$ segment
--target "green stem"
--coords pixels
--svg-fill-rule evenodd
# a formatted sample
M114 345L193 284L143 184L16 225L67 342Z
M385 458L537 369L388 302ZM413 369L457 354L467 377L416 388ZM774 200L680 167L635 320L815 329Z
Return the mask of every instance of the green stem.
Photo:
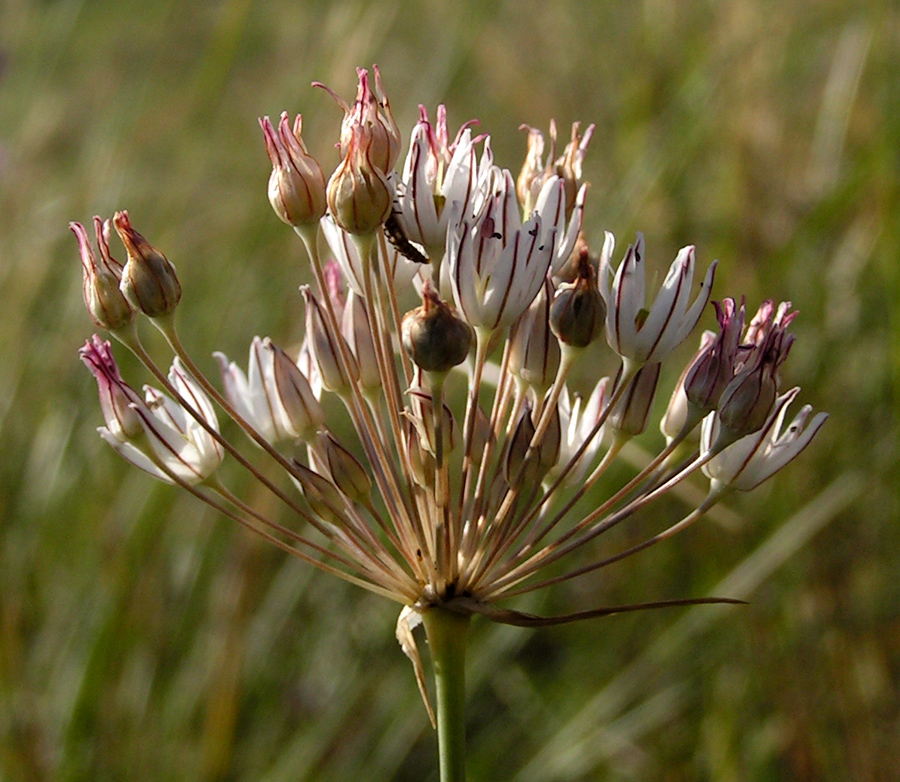
M430 649L436 685L437 721L440 773L440 782L465 782L465 653L470 617L443 608L433 607L423 614L423 620Z

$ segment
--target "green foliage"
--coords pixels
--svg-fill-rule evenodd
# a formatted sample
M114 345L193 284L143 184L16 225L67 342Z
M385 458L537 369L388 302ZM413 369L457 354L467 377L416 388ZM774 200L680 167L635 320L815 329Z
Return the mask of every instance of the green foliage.
M297 285L310 280L300 242L272 214L264 193L269 170L256 116L303 112L307 145L330 173L340 112L312 79L351 96L357 67L378 63L401 127L411 129L418 104L447 103L452 128L473 116L492 134L498 163L517 170L526 146L519 124L598 123L587 161L589 240L598 245L605 227L624 245L636 229L645 231L651 267L661 271L682 244L696 243L701 263L722 259L715 295L791 298L801 314L786 383L833 416L814 446L771 483L675 541L548 595L545 611L714 593L749 598L751 605L615 617L569 628L534 631L474 624L469 676L472 779L561 780L869 780L897 773L900 531L896 504L900 219L899 14L890 3L638 2L288 2L152 3L7 0L0 8L0 496L0 780L436 780L433 739L408 663L393 640L394 608L304 567L122 463L93 433L101 421L92 382L74 354L92 328L81 303L79 263L67 223L127 207L136 226L177 265L184 291L181 334L196 358L218 349L242 358L254 333L296 344L303 328Z

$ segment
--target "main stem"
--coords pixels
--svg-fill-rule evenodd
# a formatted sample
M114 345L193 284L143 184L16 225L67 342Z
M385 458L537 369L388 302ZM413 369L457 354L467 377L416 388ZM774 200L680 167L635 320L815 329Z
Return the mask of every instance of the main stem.
M470 617L434 606L422 615L430 650L436 685L437 725L439 750L440 782L465 782L465 654Z

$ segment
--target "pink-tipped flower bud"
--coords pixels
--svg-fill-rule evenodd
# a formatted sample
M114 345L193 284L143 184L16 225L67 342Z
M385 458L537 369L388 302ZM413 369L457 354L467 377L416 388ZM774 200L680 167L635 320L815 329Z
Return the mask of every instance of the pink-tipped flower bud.
M122 265L111 256L109 245L110 220L103 221L96 215L93 219L99 253L99 262L94 254L84 226L75 222L70 223L70 228L75 235L78 243L83 269L83 293L86 306L92 319L99 327L112 331L127 327L134 319L134 310L122 293L119 287L123 269Z
M598 288L596 276L587 249L583 248L576 265L576 278L574 282L561 285L554 298L550 311L550 327L561 342L574 348L584 348L600 336L605 326L606 306Z
M308 152L301 135L302 117L297 115L292 129L288 113L283 112L276 131L268 116L259 120L264 136L266 151L273 166L268 185L268 197L277 216L286 223L295 227L315 223L325 214L327 206L325 178L319 164Z
M160 251L150 245L144 237L132 228L127 211L115 212L113 220L115 228L127 250L128 260L123 270L120 288L125 298L133 308L152 318L168 315L174 311L181 297L181 288L174 267Z
M393 196L392 188L385 175L371 160L372 134L363 126L353 126L346 154L328 182L327 189L328 206L336 222L347 232L354 235L370 235L380 228L391 213Z
M472 338L471 329L438 294L427 280L423 288L423 305L407 313L403 319L401 329L404 348L414 363L425 372L444 373L463 362L468 354Z
M79 351L80 358L96 379L98 386L101 409L106 423L106 428L114 439L124 443L137 437L143 433L143 428L133 406L141 404L141 399L123 380L113 355L110 342L102 340L95 334Z
M721 303L713 302L720 328L719 334L705 346L694 360L684 377L683 384L688 403L696 410L696 417L701 418L707 413L717 408L723 392L734 377L739 359L740 336L743 326L745 309L744 302L738 308L734 299L726 298Z
M733 440L756 432L764 425L775 403L777 395L777 387L774 375L774 366L770 363L762 360L762 353L760 359L738 373L724 390L720 398L717 415L722 426L722 434L726 433Z
M402 141L398 127L393 117L388 100L383 90L378 67L373 65L375 91L371 89L367 71L360 68L356 69L359 80L357 96L352 108L331 89L320 83L314 81L313 85L325 89L346 113L341 128L341 154L346 157L352 144L352 138L356 128L363 128L371 136L370 162L382 172L386 174L393 170L398 158Z

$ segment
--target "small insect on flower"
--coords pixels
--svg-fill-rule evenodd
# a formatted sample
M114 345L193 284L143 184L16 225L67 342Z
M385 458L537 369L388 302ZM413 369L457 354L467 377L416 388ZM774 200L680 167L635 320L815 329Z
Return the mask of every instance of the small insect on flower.
M408 237L399 219L397 210L393 207L383 226L386 237L394 248L401 254L409 260L421 264L430 264L430 260Z

